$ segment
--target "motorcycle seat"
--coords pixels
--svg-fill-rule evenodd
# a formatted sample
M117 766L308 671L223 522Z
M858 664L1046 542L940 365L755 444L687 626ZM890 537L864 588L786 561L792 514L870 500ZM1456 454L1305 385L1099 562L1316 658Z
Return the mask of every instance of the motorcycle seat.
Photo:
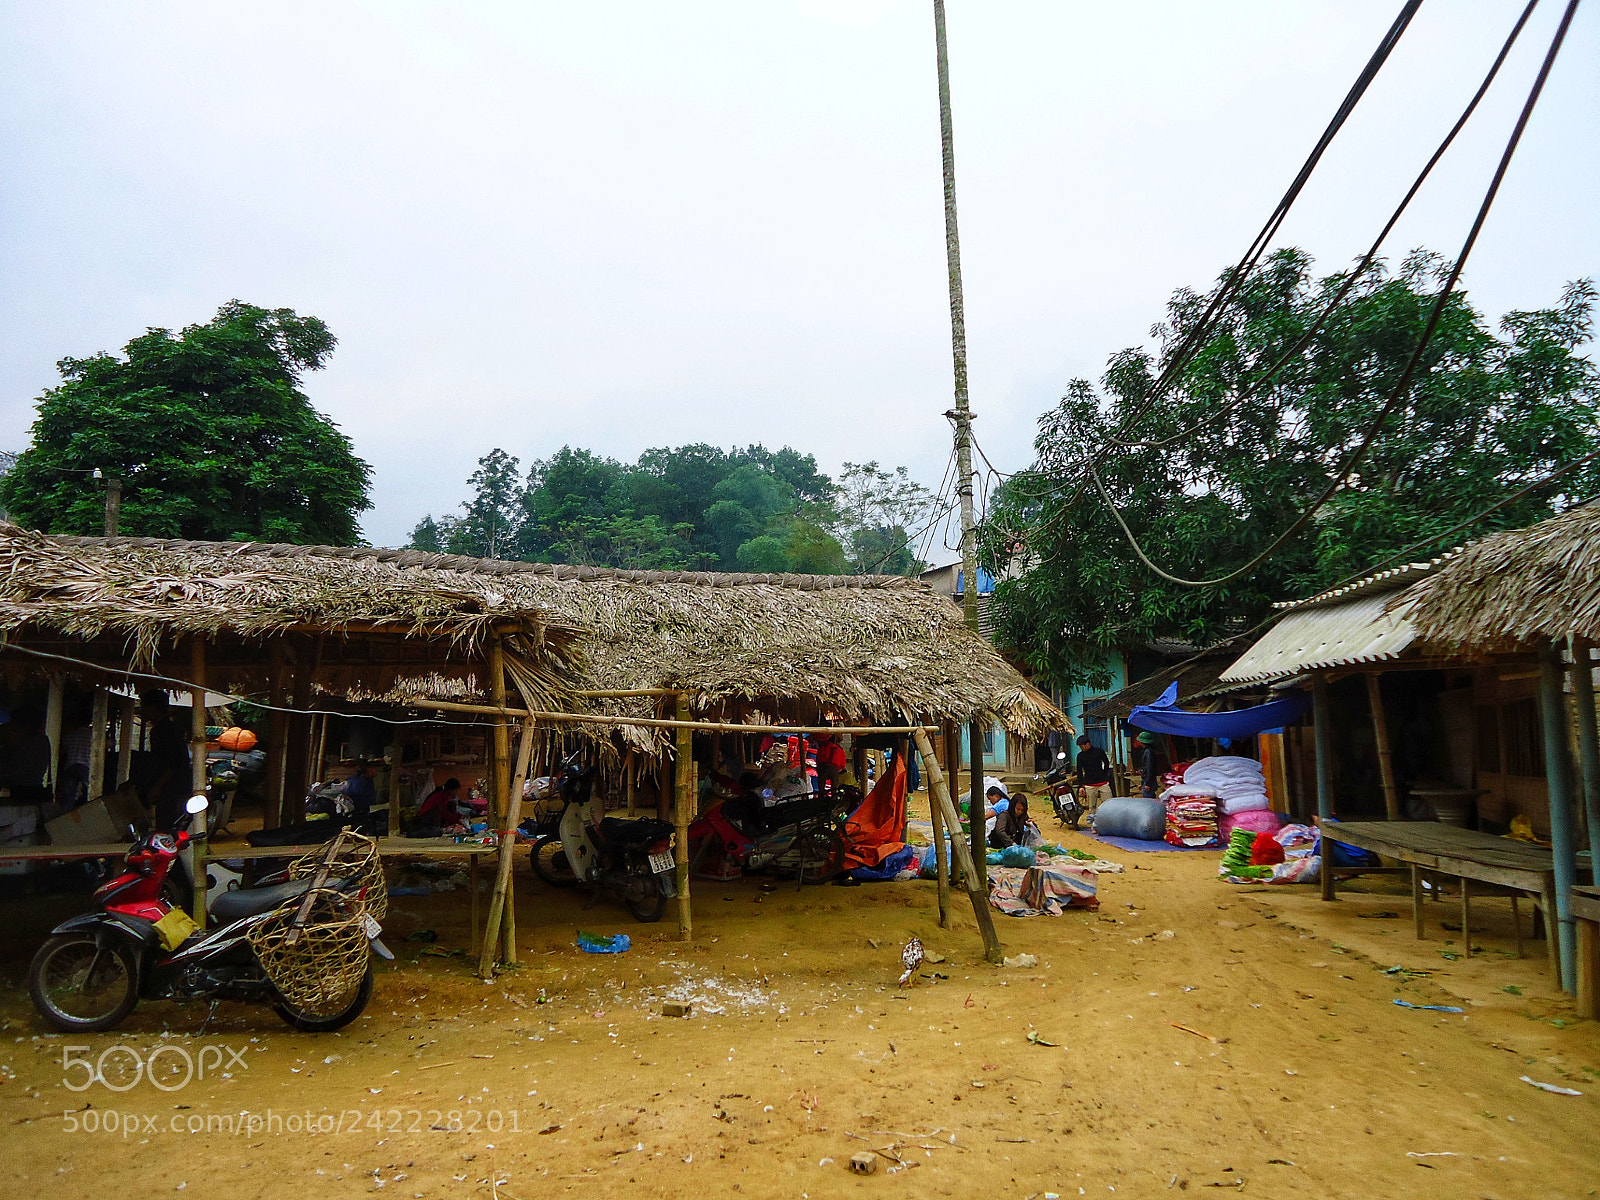
M208 909L213 922L219 925L229 923L272 910L285 902L302 896L309 888L311 881L309 877L266 887L238 889L217 893L214 898L208 898Z
M619 845L654 841L671 836L674 828L671 823L652 818L629 819L625 818L605 817L602 821L602 834L606 840Z

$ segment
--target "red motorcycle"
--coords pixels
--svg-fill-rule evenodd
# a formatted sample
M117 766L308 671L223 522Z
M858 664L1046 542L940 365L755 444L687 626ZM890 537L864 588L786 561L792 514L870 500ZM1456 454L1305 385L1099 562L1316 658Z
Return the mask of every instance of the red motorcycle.
M700 870L708 855L716 855L709 870L717 878L728 877L750 870L798 878L801 883L822 883L842 871L847 843L844 818L862 801L859 789L841 788L837 792L811 793L774 799L754 772L739 781L722 774L713 775L713 793L721 800L689 827L691 870Z
M308 1032L333 1031L346 1025L364 1010L374 985L370 961L356 986L310 1004L292 1001L279 991L253 950L250 933L288 901L304 897L316 881L308 877L267 886L218 892L210 902L211 930L200 930L186 912L163 897L167 876L190 841L189 825L208 806L204 796L195 796L171 832L154 831L136 840L125 857L125 869L95 890L97 910L71 918L55 928L29 965L28 986L34 1005L48 1023L66 1032L101 1032L115 1027L144 999L234 1000L268 1004L289 1025ZM379 940L379 924L359 906L360 894L347 895L346 880L324 879L312 916L347 917L359 911L370 949L386 959L394 957Z

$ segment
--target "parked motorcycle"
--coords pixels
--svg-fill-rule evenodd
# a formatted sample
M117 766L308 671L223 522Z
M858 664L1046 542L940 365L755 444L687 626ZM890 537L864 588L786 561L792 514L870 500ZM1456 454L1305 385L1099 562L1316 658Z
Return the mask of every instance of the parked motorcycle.
M841 788L831 793L805 793L787 797L772 797L753 773L748 780L738 781L720 775L713 778L713 790L723 801L689 827L692 860L696 867L708 853L719 852L725 868L766 872L799 878L800 883L820 883L840 872L846 850L845 817L861 803L860 789Z
M1057 763L1044 777L1056 818L1074 830L1078 829L1084 810L1069 777L1073 768L1068 755L1064 751L1056 753Z
M66 1032L98 1032L112 1029L131 1013L140 999L234 1000L267 1004L288 1024L303 1031L326 1032L344 1027L364 1010L373 989L371 962L354 989L311 1008L290 1001L276 988L252 950L249 933L287 902L306 895L314 880L294 879L277 885L219 892L209 905L212 928L204 931L163 897L163 886L190 839L188 830L194 815L207 809L206 798L196 795L171 831L155 831L138 839L126 853L125 868L93 893L98 909L57 925L29 965L28 986L34 1005L48 1023ZM359 894L346 900L335 896L342 881L329 879L318 903L323 913L341 917L360 910L370 949L386 959L394 957L379 939L379 923L359 908Z
M620 897L632 915L641 922L657 922L665 912L666 900L675 894L675 862L671 850L672 824L652 818L631 819L605 816L603 802L593 796L593 767L579 767L576 754L559 768L551 785L563 803L554 830L544 825L531 850L533 870L541 880L554 886L590 885L594 891L587 907L592 906L606 890Z

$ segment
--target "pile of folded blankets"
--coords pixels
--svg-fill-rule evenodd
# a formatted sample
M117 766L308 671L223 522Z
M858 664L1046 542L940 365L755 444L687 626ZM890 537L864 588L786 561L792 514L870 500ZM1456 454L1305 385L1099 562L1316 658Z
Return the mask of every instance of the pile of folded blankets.
M1211 847L1218 845L1218 819L1217 802L1214 797L1173 795L1169 789L1165 801L1166 821L1164 840L1173 845L1187 847Z

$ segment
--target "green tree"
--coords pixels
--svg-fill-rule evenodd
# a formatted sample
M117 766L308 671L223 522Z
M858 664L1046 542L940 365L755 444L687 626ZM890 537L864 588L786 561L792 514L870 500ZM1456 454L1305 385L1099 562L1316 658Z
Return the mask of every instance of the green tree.
M443 551L448 535L448 528L428 513L413 529L407 548L432 553L439 553Z
M95 469L123 480L120 531L127 535L348 545L359 541L358 514L369 507L370 468L332 421L315 410L301 388L302 375L325 365L337 342L322 320L285 309L267 310L235 300L223 306L212 321L179 332L155 328L128 343L121 358L105 353L58 363L63 382L41 396L30 445L0 484L0 502L18 521L53 533L97 534L103 531L103 496L91 478Z
M522 490L519 459L496 447L487 455L479 459L477 470L467 479L473 498L463 504L464 514L449 531L448 542L450 552L477 557L500 558L514 553L518 531Z
M1306 254L1290 248L1273 254L1230 301L1164 396L1144 412L1156 381L1211 300L1187 289L1173 295L1154 350L1130 349L1112 357L1100 386L1075 380L1058 406L1041 417L1034 466L1002 486L981 532L981 558L998 576L995 609L998 631L1032 667L1056 684L1106 686L1103 652L1166 636L1206 643L1270 614L1271 602L1314 594L1472 516L1509 493L1600 447L1600 373L1578 350L1592 337L1595 289L1587 280L1570 284L1554 308L1508 314L1493 332L1460 292L1453 295L1404 402L1386 422L1359 468L1301 535L1248 574L1220 586L1189 588L1163 581L1135 559L1088 472L1092 469L1152 560L1182 578L1212 578L1246 563L1294 521L1334 479L1393 391L1417 342L1448 265L1432 254L1413 253L1392 274L1380 265L1360 278L1302 350L1293 349L1347 280L1339 273L1316 280ZM1600 488L1600 471L1591 463L1507 506L1453 541L1531 522ZM1289 361L1269 383L1253 385L1285 355Z
M845 463L832 500L834 528L845 549L852 572L867 574L915 574L926 568L915 556L912 544L916 532L932 515L934 497L926 488L912 480L906 467L887 470L874 461L863 464Z

